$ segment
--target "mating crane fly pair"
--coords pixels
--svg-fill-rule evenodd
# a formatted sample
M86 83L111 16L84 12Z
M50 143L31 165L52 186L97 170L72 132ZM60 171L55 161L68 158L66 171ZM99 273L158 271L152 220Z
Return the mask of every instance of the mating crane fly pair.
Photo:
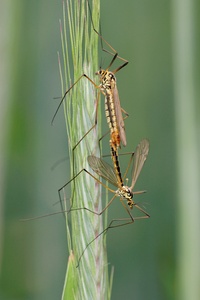
M128 61L118 56L118 54L115 50L102 36L95 28L93 23L91 10L88 2L91 19L93 29L99 37L106 45L110 47L112 53L107 50L102 48L106 52L111 53L113 57L109 65L106 69L101 69L94 74L99 75L100 84L98 85L88 76L84 74L79 77L65 93L53 117L52 122L53 122L60 107L70 90L84 77L92 83L99 92L98 101L101 93L105 96L105 113L110 133L110 140L109 142L113 167L102 159L92 155L87 158L89 165L94 172L101 177L117 188L117 190L114 190L107 186L90 172L84 168L79 172L59 190L59 197L61 198L60 193L63 188L73 181L83 172L87 173L89 175L108 190L114 194L112 198L101 212L95 212L88 208L70 208L69 212L82 209L86 210L97 215L102 215L106 209L110 206L114 199L118 196L122 204L128 215L129 218L113 219L105 229L92 240L86 246L78 260L78 265L85 251L92 242L101 235L106 232L111 228L128 225L134 222L135 220L149 218L149 214L145 211L136 203L132 200L134 195L143 193L146 191L133 191L137 180L140 173L147 158L149 150L149 143L147 139L143 139L137 146L135 153L132 153L127 169L123 177L122 177L119 163L118 150L122 142L124 147L127 144L125 131L124 120L128 115L121 107L117 87L115 74L129 63ZM124 181L130 167L131 163L133 163L132 172L132 180L130 186L124 185ZM74 151L79 144L86 136L97 124L97 115L98 103L95 116L95 123L91 128L79 141L73 148L73 161L74 159ZM113 71L109 70L117 58L125 62L123 64ZM133 217L130 211L135 207L141 211L145 215L137 217ZM126 116L123 118L122 112L124 112Z

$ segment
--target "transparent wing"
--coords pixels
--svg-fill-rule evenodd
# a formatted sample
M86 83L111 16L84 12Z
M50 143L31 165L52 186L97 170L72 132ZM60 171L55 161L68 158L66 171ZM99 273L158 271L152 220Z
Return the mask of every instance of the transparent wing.
M113 167L104 161L100 158L96 157L92 155L87 157L88 161L88 162L93 171L100 176L115 186L118 187L117 182L117 180L114 169Z
M149 150L149 142L147 139L143 139L138 145L134 154L133 166L132 175L132 181L130 189L132 190L134 187L139 175L141 171L145 161L146 161Z
M113 91L113 97L115 108L117 122L119 129L120 135L120 139L124 147L127 143L126 140L125 127L123 118L121 108L119 96L118 91L116 85L115 88L111 91Z

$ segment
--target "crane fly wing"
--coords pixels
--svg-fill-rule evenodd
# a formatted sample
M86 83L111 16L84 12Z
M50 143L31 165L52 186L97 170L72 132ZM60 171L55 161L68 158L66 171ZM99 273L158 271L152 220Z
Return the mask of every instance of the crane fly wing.
M134 187L140 173L143 167L145 161L146 161L149 150L149 142L147 139L143 139L138 145L134 154L133 168L132 173L132 181L130 189L132 190Z
M116 117L119 130L120 135L120 139L124 147L127 143L126 140L125 127L123 118L122 113L120 102L118 91L116 86L112 89L113 93L113 101L114 101Z
M89 155L87 159L89 164L89 165L95 173L99 175L101 177L115 186L118 187L117 183L117 179L115 173L114 168L106 162L101 159L101 158L96 157L92 155L90 157Z

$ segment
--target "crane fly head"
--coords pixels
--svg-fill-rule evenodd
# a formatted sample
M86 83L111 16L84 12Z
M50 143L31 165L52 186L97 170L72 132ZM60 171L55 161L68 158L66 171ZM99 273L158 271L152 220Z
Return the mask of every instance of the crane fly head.
M127 203L130 208L131 210L135 204L133 200L131 199L127 199Z

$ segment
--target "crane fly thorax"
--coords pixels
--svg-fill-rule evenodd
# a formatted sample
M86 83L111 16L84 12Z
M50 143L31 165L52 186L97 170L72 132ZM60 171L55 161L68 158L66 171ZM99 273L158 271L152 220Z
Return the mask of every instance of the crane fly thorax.
M121 197L125 198L127 201L131 200L132 202L133 194L129 187L128 186L124 186L124 185L119 189L118 189L116 193Z
M130 208L131 209L132 209L134 205L134 201L132 200L133 196L133 194L129 187L127 186L121 186L123 187L119 189L115 192L119 195L118 196L122 197L127 200L127 203Z
M108 91L108 94L110 90L115 88L116 82L116 78L113 73L107 70L100 69L99 71L94 74L101 76L100 77L100 82L101 80L100 88L106 92L107 93Z

